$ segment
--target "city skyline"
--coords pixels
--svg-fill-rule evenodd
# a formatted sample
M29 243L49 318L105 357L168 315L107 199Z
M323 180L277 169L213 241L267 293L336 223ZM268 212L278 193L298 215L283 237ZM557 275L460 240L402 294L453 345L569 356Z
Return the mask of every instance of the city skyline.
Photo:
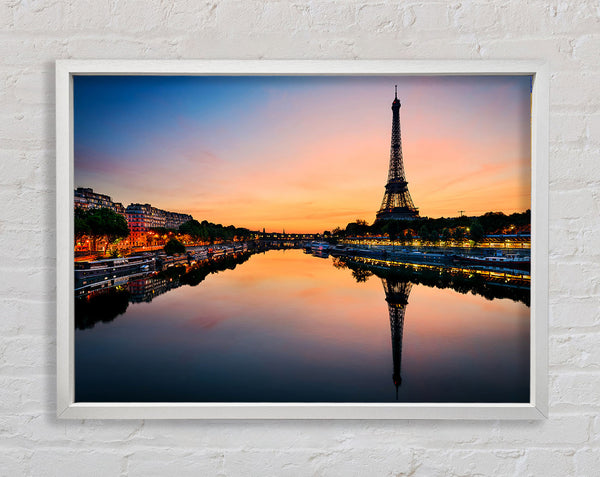
M487 211L520 212L530 208L530 77L122 77L76 76L74 80L75 187L88 187L124 203L148 203L161 208L191 214L195 219L269 232L314 233L360 219L372 222L379 207L387 175L394 85L398 83L398 96L402 104L400 115L404 163L411 193L422 217L455 216L464 210L467 215L479 215Z

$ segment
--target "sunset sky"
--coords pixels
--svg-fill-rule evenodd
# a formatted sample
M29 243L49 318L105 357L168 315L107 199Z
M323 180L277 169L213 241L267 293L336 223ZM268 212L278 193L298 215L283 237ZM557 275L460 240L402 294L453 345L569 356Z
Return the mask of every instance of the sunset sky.
M432 217L481 214L488 211L520 212L530 208L530 80L529 76L463 77L202 77L78 76L74 77L74 107L75 187L90 187L127 206L133 202L148 203L162 209L193 214L195 219L271 232L310 233L341 227L359 218L372 223L381 204L388 173L394 84L398 85L403 156L410 193L422 216Z

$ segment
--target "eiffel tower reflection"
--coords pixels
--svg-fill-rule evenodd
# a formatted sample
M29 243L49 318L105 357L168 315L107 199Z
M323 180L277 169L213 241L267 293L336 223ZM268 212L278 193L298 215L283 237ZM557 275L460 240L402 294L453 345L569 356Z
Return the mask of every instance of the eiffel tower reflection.
M396 400L398 400L398 389L402 382L401 371L402 346L404 321L406 306L408 303L408 298L412 287L412 283L386 278L381 278L385 292L388 307L390 322L393 359L393 373L392 377L396 390Z

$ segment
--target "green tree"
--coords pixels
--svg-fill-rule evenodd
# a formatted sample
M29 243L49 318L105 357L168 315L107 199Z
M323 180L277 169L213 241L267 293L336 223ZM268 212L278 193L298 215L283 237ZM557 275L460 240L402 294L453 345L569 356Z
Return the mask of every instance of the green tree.
M370 228L365 220L360 219L356 219L356 221L349 223L346 227L346 234L352 236L363 236L368 233Z
M248 240L251 236L252 234L250 230L246 228L236 228L235 231L235 235L239 241L241 241Z
M385 225L385 229L388 234L389 238L392 243L392 247L394 248L395 242L398 239L400 230L400 226L397 220L391 220Z
M87 211L79 207L74 210L74 228L75 238L78 239L86 235L90 235L91 231L88 225L87 220Z
M175 238L171 238L166 244L164 247L164 252L168 255L180 254L185 253L185 247L180 241Z
M473 220L470 226L470 238L473 242L477 243L481 241L483 239L484 235L484 231L483 227L479 221L480 220L474 219L476 220Z
M184 223L179 226L178 230L181 234L185 234L189 235L195 239L199 238L202 234L202 230L203 228L201 224L196 220L193 219Z
M451 234L449 229L447 228L443 228L441 234L441 239L445 242L447 242L451 240Z
M125 217L117 213L110 209L104 208L83 210L79 208L75 210L74 221L75 234L76 238L86 235L91 237L93 250L96 250L96 243L99 238L105 237L109 244L120 238L126 238L129 234L129 229Z
M101 208L88 210L87 221L88 226L92 235L99 237L104 236L111 242L120 237L127 237L129 234L129 229L125 217L107 208Z
M430 239L430 235L431 233L427 224L423 224L419 229L419 230L418 234L421 241L422 242L428 242Z
M456 227L452 235L454 239L457 241L461 241L464 239L465 235L464 229L461 227Z
M373 273L367 269L359 268L358 269L352 270L352 275L353 277L356 281L358 283L366 282L371 275L372 277Z

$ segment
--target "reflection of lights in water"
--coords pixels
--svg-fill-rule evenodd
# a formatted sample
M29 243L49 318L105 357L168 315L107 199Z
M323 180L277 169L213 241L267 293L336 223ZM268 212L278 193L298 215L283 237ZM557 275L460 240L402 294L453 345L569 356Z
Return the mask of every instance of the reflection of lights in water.
M492 278L501 278L519 280L530 281L530 275L524 273L522 274L518 274L507 272L497 272L486 270L480 270L467 268L453 267L442 267L434 265L424 264L414 264L381 259L362 257L352 257L351 260L375 266L383 266L391 268L401 266L413 269L417 271L423 269L436 270L440 270L440 276L446 270L453 274L457 274L459 273L467 275L471 278L477 275L486 276Z

